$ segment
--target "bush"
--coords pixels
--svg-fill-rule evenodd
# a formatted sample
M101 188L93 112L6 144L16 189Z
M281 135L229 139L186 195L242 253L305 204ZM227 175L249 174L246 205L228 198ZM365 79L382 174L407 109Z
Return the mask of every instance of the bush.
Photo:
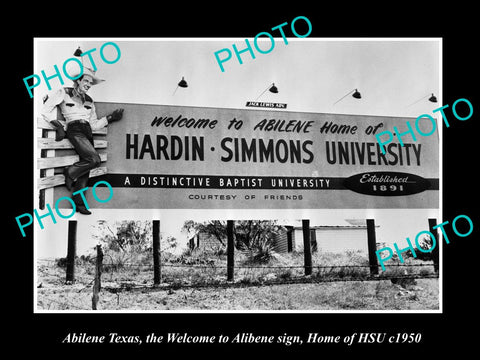
M116 270L124 268L128 264L137 264L137 256L120 251L105 251L103 260L104 268L110 267L112 270Z
M293 273L291 269L287 269L279 274L278 277L279 278L282 280L289 280L293 278Z
M243 276L239 281L240 284L247 285L256 285L261 284L261 282L259 278L254 274L250 274Z
M56 259L56 265L61 268L66 268L67 264L67 258L65 257L61 258Z
M430 236L428 235L427 235L420 239L420 248L424 251L420 251L417 246L417 248L415 248L416 258L420 260L426 261L433 260L433 257L432 252L423 252L430 249L431 249L433 242Z
M257 243L254 247L249 250L247 257L247 262L255 264L266 264L270 262L274 257L275 253L273 249L273 245L267 241Z
M76 256L75 259L75 265L78 266L93 264L95 264L95 257L93 257L89 255L81 255L80 257ZM56 261L56 265L61 268L66 268L67 266L67 259L66 257L62 257L55 260Z
M209 265L214 266L215 262L212 258L212 253L208 250L196 248L196 249L187 248L179 255L175 257L174 256L169 260L173 263L176 263L184 265Z
M347 250L344 252L318 252L311 256L314 264L321 266L365 266L369 265L368 260L367 254L361 251L357 250Z
M225 257L227 254L226 247L222 246L223 245L219 245L217 246L213 246L211 250L213 255L217 256L219 258Z

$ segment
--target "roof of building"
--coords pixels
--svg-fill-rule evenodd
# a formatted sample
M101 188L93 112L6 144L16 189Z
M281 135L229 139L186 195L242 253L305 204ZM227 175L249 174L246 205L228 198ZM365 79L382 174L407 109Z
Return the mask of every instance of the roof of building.
M344 229L367 229L367 226L365 225L316 225L314 226L310 226L310 229L335 229L339 230ZM294 229L302 229L302 226L295 226Z

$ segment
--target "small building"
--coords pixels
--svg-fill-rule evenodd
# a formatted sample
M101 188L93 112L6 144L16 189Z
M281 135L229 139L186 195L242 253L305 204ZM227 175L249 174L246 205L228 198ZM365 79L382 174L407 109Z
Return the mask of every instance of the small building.
M187 244L190 249L212 250L227 246L226 245L226 239L221 241L216 237L212 235L202 231L191 232L187 237Z
M359 251L368 254L367 235L367 225L322 225L320 226L310 226L310 239L313 252L317 251L324 252L344 252L347 250ZM285 230L275 235L274 242L274 250L279 253L286 253L294 251L303 251L304 244L303 239L303 228L300 226L285 226Z
M318 251L324 253L332 252L335 253L343 253L348 250L357 251L368 255L367 226L365 220L357 219L359 220L346 220L346 224L336 225L324 225L310 226L310 237L312 252ZM302 226L294 226L283 224L272 234L274 251L278 253L303 252L303 230ZM216 236L202 231L193 231L187 237L187 244L190 249L217 249L226 245L226 239L219 240Z

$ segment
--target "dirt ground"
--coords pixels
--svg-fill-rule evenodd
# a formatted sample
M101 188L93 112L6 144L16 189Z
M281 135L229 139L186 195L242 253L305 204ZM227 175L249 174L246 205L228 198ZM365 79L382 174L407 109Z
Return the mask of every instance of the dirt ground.
M439 292L438 279L417 279L415 284L401 286L389 280L367 281L347 281L254 286L250 284L231 286L196 288L188 287L175 289L154 288L146 281L143 287L127 290L118 288L118 282L109 283L109 277L105 276L99 298L98 310L157 311L179 310L186 311L209 310L246 311L255 310L260 311L293 310L297 311L324 310L439 310ZM56 266L39 266L38 271L37 310L74 310L92 310L92 276L80 270L76 273L77 282L66 286L64 271ZM116 287L119 291L112 291Z

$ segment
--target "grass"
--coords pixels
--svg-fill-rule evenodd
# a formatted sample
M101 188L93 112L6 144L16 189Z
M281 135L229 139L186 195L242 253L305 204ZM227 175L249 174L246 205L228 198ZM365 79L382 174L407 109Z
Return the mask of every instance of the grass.
M305 311L314 310L431 310L438 309L438 279L422 279L418 281L417 290L412 290L406 293L400 290L399 287L386 280L376 281L365 281L337 282L310 284L301 284L215 288L211 287L198 289L181 287L175 289L151 291L126 291L115 294L104 290L100 291L100 301L98 305L100 310L141 310L146 311L191 310L235 310L239 311L258 310L270 311L285 310ZM69 286L44 287L38 290L38 305L40 309L61 310L89 310L91 305L91 289L76 284Z
M202 286L226 283L227 261L226 252L217 250L208 250L190 249L179 255L164 255L161 262L162 282L169 284L174 284L178 287L183 286ZM290 282L296 279L304 279L304 255L300 251L286 254L277 254L268 249L258 257L251 251L236 251L234 262L235 266L234 275L236 281L246 285L250 284L255 285L267 283L286 281ZM370 269L367 256L363 253L356 251L347 251L343 253L327 253L313 252L312 257L312 273L311 278L316 281L327 281L353 279L358 280L370 278ZM120 257L106 253L104 258L103 277L113 283L135 282L139 284L151 284L153 268L151 256L137 257L135 263L127 263ZM379 266L379 276L391 278L416 277L422 276L426 277L435 275L431 261L427 262L411 258L407 258L404 264L392 260L384 272ZM85 267L87 274L93 276L95 259L86 258L76 261L77 267ZM64 267L64 261L58 260L57 265Z
M162 256L162 284L170 289L164 291L162 286L152 292L153 270L150 257L138 258L135 264L114 264L108 262L115 257L106 256L102 282L100 309L155 309L159 310L178 309L245 310L305 310L340 309L344 310L419 309L438 309L438 279L420 279L413 282L400 282L405 275L433 275L433 266L417 266L426 263L409 257L405 265L392 262L385 272L380 271L380 276L394 277L394 280L361 281L335 281L340 280L363 280L370 276L367 256L358 252L347 252L343 254L313 253L312 257L313 271L310 277L304 277L303 253L274 254L255 263L252 253L237 251L235 255L235 287L214 287L218 285L226 285L226 254L222 251L201 251L195 250L176 256ZM37 269L42 288L37 289L39 309L91 309L91 289L95 266L93 259L80 259L76 264L76 283L70 286L64 285L65 269L62 261L40 264ZM286 285L275 285L284 282L292 282L306 280L316 283L294 283ZM194 288L208 284L209 288ZM137 287L145 290L129 291Z

